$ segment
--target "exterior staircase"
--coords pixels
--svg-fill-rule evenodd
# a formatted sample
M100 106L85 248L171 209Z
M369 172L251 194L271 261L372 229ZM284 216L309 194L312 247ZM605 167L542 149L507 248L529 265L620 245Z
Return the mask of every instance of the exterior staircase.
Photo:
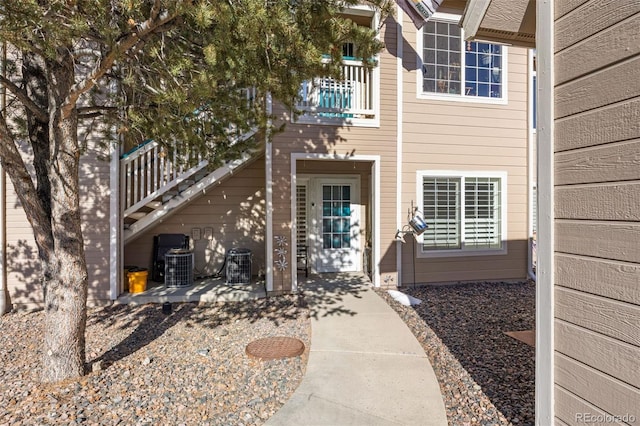
M149 140L121 157L121 175L122 215L124 222L123 240L125 244L133 240L159 220L165 218L199 195L213 184L218 183L255 158L264 150L264 146L244 152L238 159L227 162L222 166L214 170L209 170L207 161L195 156L181 154L175 150L169 150L153 140ZM245 140L256 134L256 129L240 138Z

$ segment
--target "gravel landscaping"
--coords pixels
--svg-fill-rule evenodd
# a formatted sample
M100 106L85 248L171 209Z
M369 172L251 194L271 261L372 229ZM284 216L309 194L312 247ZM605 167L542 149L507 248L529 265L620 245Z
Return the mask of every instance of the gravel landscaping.
M402 292L422 300L421 304L409 308L395 301L383 290L376 290L399 314L423 346L438 378L450 426L480 425L534 425L535 348L504 334L505 331L533 330L535 326L535 284L529 281L518 283L478 283L441 286L422 286L402 288Z
M283 405L300 383L304 374L310 340L309 311L301 294L252 301L210 304L174 304L171 315L162 314L162 305L122 306L90 309L86 337L88 374L82 378L53 385L38 385L43 312L26 313L16 312L0 317L0 425L61 425L74 424L97 425L261 425ZM396 302L383 290L376 290L400 315L423 346L439 380L450 425L534 425L534 348L505 335L505 331L529 330L534 328L535 283L531 282L516 283L483 283L402 288L403 292L423 300L421 305L406 307ZM245 349L250 342L272 335L299 338L306 346L303 356L265 361L246 356Z
M105 425L260 425L278 410L298 386L304 374L310 338L309 312L300 296L284 296L248 302L211 304L173 304L173 314L163 315L161 305L126 306L122 305L89 310L86 338L88 368L92 371L80 379L47 386L38 385L41 338L42 312L28 313L10 313L0 318L0 425L65 425L70 424ZM271 336L287 336L301 339L307 349L302 356L266 361L249 357L245 353L245 346L254 340Z

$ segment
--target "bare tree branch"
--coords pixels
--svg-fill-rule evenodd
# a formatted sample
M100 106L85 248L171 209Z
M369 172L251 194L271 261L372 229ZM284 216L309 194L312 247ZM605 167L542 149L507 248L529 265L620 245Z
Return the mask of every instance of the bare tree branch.
M90 106L88 107L81 107L77 109L78 113L81 114L86 114L96 112L100 112L117 111L118 107L106 106Z

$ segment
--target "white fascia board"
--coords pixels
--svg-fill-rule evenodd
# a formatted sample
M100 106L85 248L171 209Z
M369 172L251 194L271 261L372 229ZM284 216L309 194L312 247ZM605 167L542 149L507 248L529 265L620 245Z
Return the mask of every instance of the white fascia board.
M464 30L465 38L467 40L474 38L478 30L492 0L469 0L465 8L461 21L461 25Z

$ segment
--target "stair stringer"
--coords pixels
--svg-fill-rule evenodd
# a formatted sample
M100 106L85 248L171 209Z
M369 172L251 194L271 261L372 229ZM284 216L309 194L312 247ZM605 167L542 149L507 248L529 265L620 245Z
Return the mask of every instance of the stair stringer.
M218 183L257 159L264 151L264 145L263 147L243 153L241 157L235 160L229 162L223 166L213 171L203 178L173 197L159 208L151 212L128 227L123 233L123 240L124 244L129 243L139 237L142 233L156 224L161 220L165 219L184 207L192 200L200 196L209 188L213 185Z

